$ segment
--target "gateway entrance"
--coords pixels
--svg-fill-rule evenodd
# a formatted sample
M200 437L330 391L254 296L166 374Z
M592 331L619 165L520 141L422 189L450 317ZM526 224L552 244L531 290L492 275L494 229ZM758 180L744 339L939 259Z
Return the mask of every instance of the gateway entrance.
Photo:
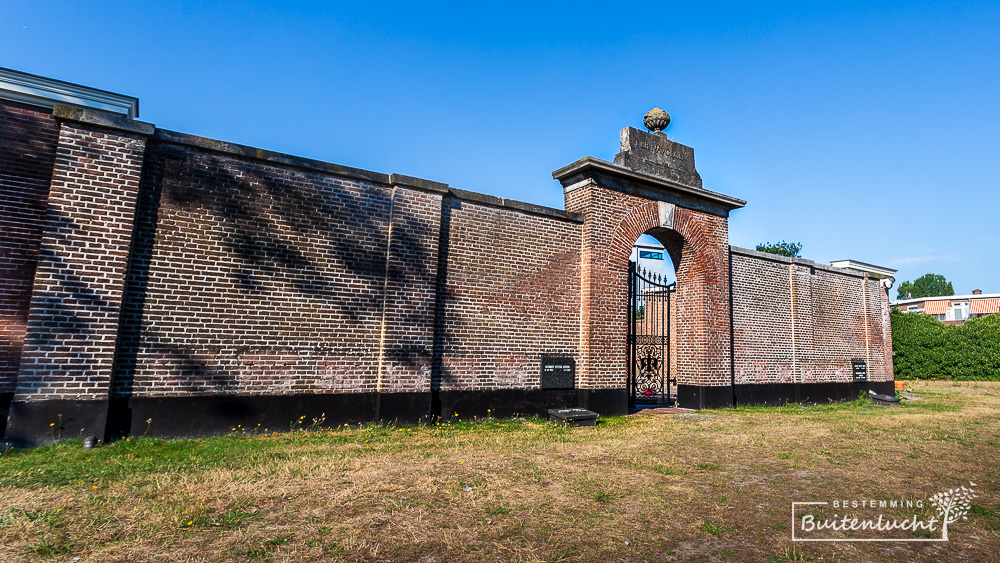
M671 305L672 297L676 290L676 283L667 284L663 275L644 270L635 263L630 261L628 276L628 324L627 351L629 382L629 409L656 406L673 406L676 396L676 380L671 371L670 353Z

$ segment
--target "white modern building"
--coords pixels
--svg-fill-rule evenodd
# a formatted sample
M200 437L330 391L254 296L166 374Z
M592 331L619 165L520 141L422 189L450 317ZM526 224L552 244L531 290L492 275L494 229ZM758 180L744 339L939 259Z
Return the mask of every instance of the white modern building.
M667 283L672 283L675 279L675 274L674 267L669 256L662 245L653 237L644 235L635 243L630 257L630 261L636 263L641 270L663 276Z

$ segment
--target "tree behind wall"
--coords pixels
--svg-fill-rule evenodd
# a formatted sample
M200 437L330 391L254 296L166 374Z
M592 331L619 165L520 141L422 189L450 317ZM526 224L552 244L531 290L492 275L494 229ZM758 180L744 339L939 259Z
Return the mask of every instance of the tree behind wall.
M771 243L767 242L756 245L756 250L763 252L790 257L799 257L802 247L802 243L789 243L783 240L777 243Z
M897 289L897 299L919 298L926 297L950 296L955 294L952 284L945 279L941 274L928 273L913 282L907 281L901 283Z

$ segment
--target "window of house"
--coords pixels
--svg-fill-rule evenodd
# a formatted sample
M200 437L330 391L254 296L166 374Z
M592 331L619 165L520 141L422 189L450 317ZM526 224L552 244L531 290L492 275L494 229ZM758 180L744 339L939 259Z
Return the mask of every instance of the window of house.
M947 320L952 321L963 321L966 317L966 310L964 306L966 304L958 303L952 305L947 312Z

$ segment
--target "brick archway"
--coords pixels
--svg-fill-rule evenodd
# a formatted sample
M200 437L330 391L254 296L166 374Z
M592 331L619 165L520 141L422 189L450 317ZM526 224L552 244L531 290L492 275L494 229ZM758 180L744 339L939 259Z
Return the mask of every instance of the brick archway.
M682 289L693 283L698 283L698 279L691 279L691 273L697 270L691 266L696 259L696 248L706 246L701 242L702 233L691 222L683 220L688 210L680 209L681 222L677 222L678 210L674 205L651 201L631 209L617 227L609 250L606 271L609 281L607 290L616 294L609 299L626 307L627 275L629 260L636 240L644 234L652 236L662 244L671 261L676 277L678 290L673 299L673 306L680 314L673 318L672 342L670 358L672 372L680 383L688 383L678 370L679 365L688 365L688 361L681 361L679 356L688 353L692 349L690 343L677 339L688 335L687 327L692 319L683 313L686 309L683 300L688 293ZM619 347L625 352L625 337L628 321L627 315L618 315L610 323L603 326L609 338L617 336L620 340ZM628 367L621 374L621 384L628 387Z
M584 333L589 345L585 350L590 353L585 359L587 382L593 387L625 388L627 384L625 341L627 317L625 313L628 262L634 242L643 234L649 234L661 241L673 262L677 276L677 338L675 346L679 402L682 406L703 407L703 387L726 387L730 385L729 356L730 352L729 317L728 238L727 219L673 204L620 194L606 194L619 201L618 219L608 245L596 248L590 270L592 298L583 302L586 309ZM608 216L609 223L615 220L615 216Z
M658 175L588 157L555 172L554 177L564 184L567 211L585 214L581 253L581 341L577 373L582 403L610 412L627 412L626 303L628 260L637 237L648 232L663 243L677 270L677 318L676 366L678 406L696 408L732 405L732 386L728 211L743 205L744 201L701 189L693 164L693 153L689 155L691 172L680 181L668 178L673 167ZM627 143L667 143L666 150L680 156L683 146L663 139L643 139L656 136L630 129L623 133L623 154L635 155L635 148L627 149Z

